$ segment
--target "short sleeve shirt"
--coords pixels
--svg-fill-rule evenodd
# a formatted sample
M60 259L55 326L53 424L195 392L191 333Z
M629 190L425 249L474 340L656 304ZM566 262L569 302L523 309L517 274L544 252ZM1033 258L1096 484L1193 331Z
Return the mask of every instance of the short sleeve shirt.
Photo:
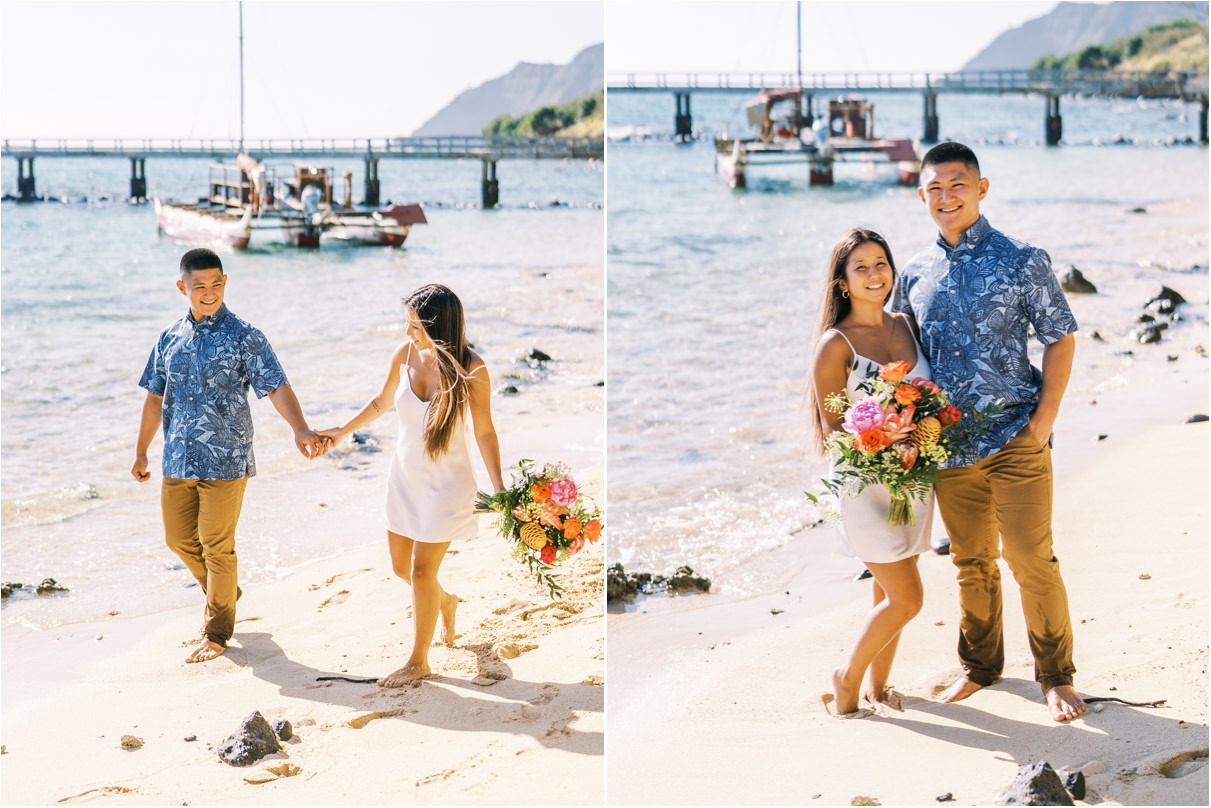
M191 312L162 332L151 354L138 386L163 398L162 419L164 437L163 476L169 478L212 480L238 479L255 475L252 420L246 393L250 387L260 398L288 382L272 348L262 332L231 313L223 304L215 314L196 322Z
M1001 401L1005 408L991 423L990 431L975 440L976 455L957 455L946 462L947 467L969 465L1002 449L1028 422L1038 402L1043 374L1028 359L1028 339L1031 328L1042 344L1052 344L1077 330L1077 325L1045 251L995 231L982 215L952 247L940 237L902 269L893 298L893 309L912 314L920 327L922 345L932 366L935 380L965 414Z

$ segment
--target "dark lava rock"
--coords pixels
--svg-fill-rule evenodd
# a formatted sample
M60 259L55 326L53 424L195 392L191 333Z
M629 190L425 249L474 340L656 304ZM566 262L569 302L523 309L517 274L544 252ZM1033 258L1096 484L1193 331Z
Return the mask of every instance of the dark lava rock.
M951 543L949 537L942 537L932 549L938 555L949 555Z
M0 598L9 598L13 591L23 588L25 584L14 582L4 582L0 588Z
M1132 331L1132 337L1142 344L1160 343L1162 336L1162 332L1168 328L1168 323L1161 322L1157 323L1142 324Z
M1160 314L1165 315L1171 314L1175 311L1177 306L1187 302L1181 294L1166 286L1162 286L1161 290L1145 303L1145 308L1154 307Z
M954 801L953 793L947 792L943 794L936 797L935 800L940 803Z
M673 592L691 592L696 591L709 592L711 583L709 579L695 575L692 569L687 566L681 566L668 581L668 589Z
M632 601L638 595L638 587L635 582L628 578L622 566L619 562L611 566L607 571L607 601Z
M69 589L58 584L56 580L52 578L46 578L36 588L37 595L51 594L57 592L67 592Z
M190 735L185 737L184 740L186 742L194 742L197 740L197 736L192 734Z
M1001 805L1019 805L1042 806L1059 805L1070 806L1074 804L1058 774L1046 761L1020 767L1016 776L996 804Z
M1060 772L1063 784L1068 791L1075 800L1084 800L1086 793L1086 787L1084 773L1078 770L1072 770L1066 769Z
M1096 341L1103 342L1105 341L1103 336L1096 330L1091 333L1090 338Z
M517 386L509 385L504 387L500 388L498 392L503 395L514 395L519 393Z
M527 357L530 359L543 362L552 360L550 356L541 350L534 348Z
M1209 419L1206 414L1195 414L1186 420L1185 423L1196 423L1207 422Z
M1151 323L1156 321L1155 317L1146 312L1141 314L1140 314L1136 321L1139 323Z
M293 735L292 726L288 720L284 719L277 719L272 722L271 726L274 732L281 741L289 741Z
M1069 270L1061 279L1061 287L1065 292L1079 294L1096 294L1097 290L1096 286L1084 277L1080 270L1071 265Z
M218 755L228 764L234 766L248 766L268 755L282 750L279 740L274 730L258 710L245 718L237 731L228 737L218 748Z
M1147 213L1146 209L1142 207L1135 207L1127 212L1132 213L1140 214Z
M869 570L864 568L859 574L855 576L854 580L855 582L873 578L873 574Z

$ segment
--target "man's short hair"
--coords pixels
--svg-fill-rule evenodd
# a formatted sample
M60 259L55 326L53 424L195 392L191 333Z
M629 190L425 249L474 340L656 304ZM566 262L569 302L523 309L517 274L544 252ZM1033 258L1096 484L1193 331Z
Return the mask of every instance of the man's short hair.
M966 145L953 141L939 144L930 149L922 159L921 165L922 169L928 166L951 162L960 162L970 169L974 171L977 177L981 176L978 160L974 152Z
M182 257L180 263L180 274L184 276L196 270L201 270L217 268L223 272L221 260L213 250L206 248L197 248L187 251Z

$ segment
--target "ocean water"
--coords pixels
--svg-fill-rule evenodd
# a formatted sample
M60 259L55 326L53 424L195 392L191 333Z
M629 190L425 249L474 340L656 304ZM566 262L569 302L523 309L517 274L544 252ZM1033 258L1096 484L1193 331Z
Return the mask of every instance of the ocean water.
M158 234L152 206L127 204L129 163L120 159L37 159L38 193L68 202L21 205L6 201L0 211L2 317L0 323L2 578L29 584L50 576L71 587L71 595L52 598L14 598L4 605L4 622L42 626L94 617L120 602L125 616L196 601L187 572L165 548L158 524L159 435L149 452L154 482L140 486L129 475L143 394L136 384L158 333L188 311L175 283L180 255L190 246ZM521 392L496 399L497 417L523 424L545 409L602 412L604 376L603 167L600 162L503 161L499 166L501 209L479 210L480 162L383 161L379 164L383 199L425 202L429 224L415 226L404 249L327 245L310 252L267 243L225 257L227 306L268 335L313 427L334 426L353 414L380 386L392 348L404 338L400 298L423 283L442 282L461 296L467 315L469 338L487 362L497 390L509 383ZM309 561L367 541L366 536L305 534L265 544L241 540L241 581L269 580ZM306 474L307 462L294 448L288 428L266 400L252 400L258 479ZM148 159L149 192L185 200L205 192L206 161ZM366 429L390 450L395 416L387 416ZM3 188L16 193L15 160L3 162ZM534 347L554 357L543 367L525 359ZM333 467L349 461L334 454L317 462ZM335 165L361 178L361 165Z
M612 534L608 560L665 574L686 563L729 592L762 592L780 572L767 564L749 564L765 550L808 541L823 555L835 552L830 530L810 530L823 514L801 492L820 492L825 463L809 450L805 382L818 332L819 303L832 245L852 226L867 226L885 235L901 265L936 238L936 231L913 188L899 186L893 166L837 165L835 186L809 188L803 164L749 168L747 190L730 190L715 170L710 137L686 145L669 142L674 106L671 95L613 94L609 100L610 141L607 149L608 460ZM1074 264L1098 285L1101 295L1070 298L1082 330L1069 399L1111 391L1122 385L1121 369L1134 361L1165 361L1164 347L1133 345L1128 334L1143 303L1164 282L1190 298L1190 319L1168 335L1206 340L1208 159L1206 147L1168 144L1196 133L1197 109L1176 103L1064 99L1065 131L1073 142L1054 149L1041 146L1043 99L942 96L940 102L941 134L972 144L991 185L981 209L995 228L1048 249L1058 273ZM889 95L875 98L878 134L920 137L920 98ZM739 132L743 97L700 94L693 98L695 130ZM1108 145L1122 137L1136 145Z

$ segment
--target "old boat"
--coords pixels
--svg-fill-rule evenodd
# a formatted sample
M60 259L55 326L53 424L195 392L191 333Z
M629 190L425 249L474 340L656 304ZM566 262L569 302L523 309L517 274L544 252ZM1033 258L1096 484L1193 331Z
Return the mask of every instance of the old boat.
M807 162L809 169L809 183L813 185L833 185L833 169L836 162L894 163L898 166L900 183L914 185L918 182L920 165L916 149L912 141L905 138L877 138L874 133L874 105L859 97L851 96L829 100L827 117L813 118L811 109L803 110L804 92L800 89L764 90L744 106L749 124L754 127L754 136L730 139L726 133L715 141L717 170L727 178L732 187L746 188L746 171L749 166Z
M357 206L352 202L352 174L344 173L343 203L334 202L333 172L331 168L296 162L291 175L282 184L282 194L275 200L288 242L301 247L317 247L322 239L374 246L402 247L413 225L428 223L420 204L394 204L384 208Z

